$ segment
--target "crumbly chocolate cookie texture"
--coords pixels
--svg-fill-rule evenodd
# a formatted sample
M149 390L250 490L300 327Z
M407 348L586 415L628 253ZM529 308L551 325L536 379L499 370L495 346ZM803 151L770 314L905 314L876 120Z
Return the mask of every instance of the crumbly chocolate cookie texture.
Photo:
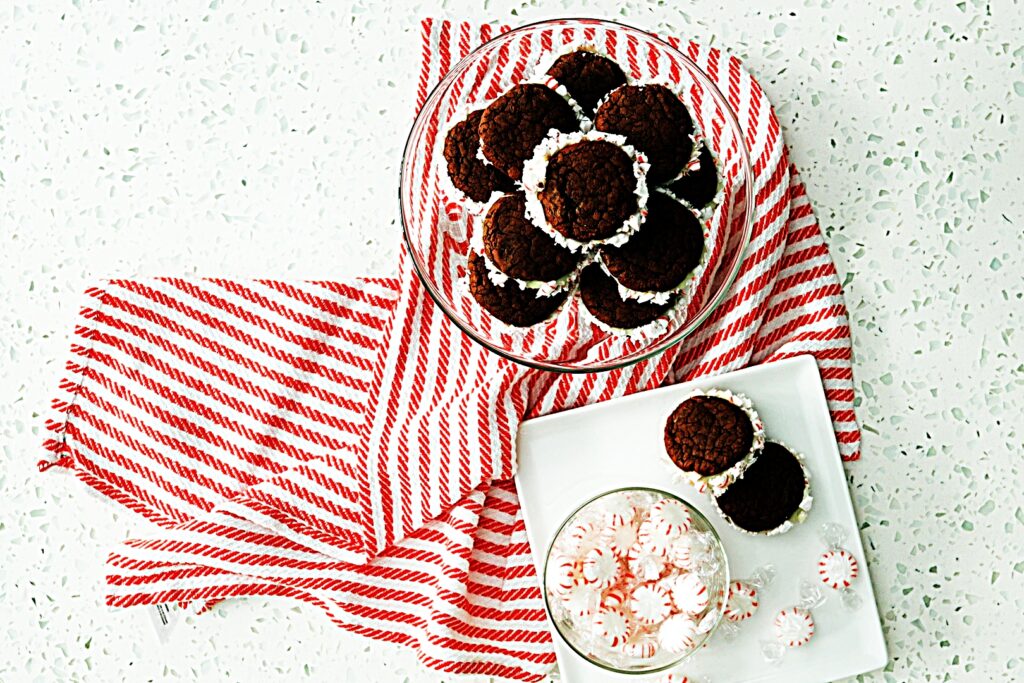
M529 220L525 212L525 198L522 192L505 195L492 204L483 222L482 237L485 254L498 269L508 276L526 281L553 281L569 275L579 264L583 257L558 244Z
M638 210L638 200L636 194L637 179L633 171L633 159L620 147L605 140L585 140L559 150L548 161L543 189L539 197L546 220L553 230L566 237L581 242L610 238L620 231L626 220Z
M669 88L659 85L646 85L634 86L626 85L612 91L598 109L594 122L595 129L625 136L628 143L647 155L651 167L648 173L649 183L658 184L671 180L679 174L691 157L693 124L685 105Z
M802 466L794 454L778 443L768 442L741 478L732 483L722 494L716 497L716 502L721 512L736 526L749 532L766 532L780 527L797 512L805 496L807 483Z
M480 143L479 124L483 114L483 109L472 112L463 120L450 128L445 139L443 152L447 166L447 173L454 186L474 202L486 202L494 191L508 192L514 188L512 180L492 166L485 164L477 156Z
M582 301L592 316L605 325L617 329L628 329L640 327L654 321L671 308L672 302L661 305L650 303L643 303L633 300L623 300L618 291L618 286L614 279L608 276L598 263L587 267L581 275L579 292Z
M748 455L754 443L754 427L749 416L738 406L722 398L716 396L696 395L682 402L667 419L664 436L665 448L672 462L681 470L707 476L718 474L725 471Z
M707 146L702 144L697 159L699 166L669 185L669 190L678 197L688 202L695 208L702 208L712 201L718 191L718 173L713 156Z
M619 283L629 289L642 292L663 292L678 287L699 263L703 249L703 233L700 222L688 208L661 192L652 192L648 200L648 214L638 233L622 246L602 247L601 258L606 268Z
M627 82L626 77L621 68L616 62L592 51L584 49L579 49L560 56L546 72L567 90L572 97L588 115L592 113L597 103L603 96Z
M475 253L470 253L468 261L468 275L470 292L479 304L496 318L512 326L527 327L540 323L552 316L569 294L563 293L545 297L537 297L532 290L521 289L515 282L509 282L504 286L497 286L489 278L483 257Z
M565 133L579 129L579 121L570 103L554 90L542 84L525 83L514 86L489 105L484 111L479 124L479 130L484 156L499 170L514 180L520 180L523 163L533 155L534 149L552 128Z

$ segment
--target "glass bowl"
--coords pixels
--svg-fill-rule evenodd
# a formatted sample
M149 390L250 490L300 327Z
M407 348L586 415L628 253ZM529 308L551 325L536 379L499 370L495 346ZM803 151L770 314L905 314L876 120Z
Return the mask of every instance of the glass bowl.
M615 22L592 19L561 19L538 22L511 30L476 48L452 67L427 98L412 127L405 148L401 171L400 199L402 226L412 263L427 292L451 321L472 339L507 359L540 369L565 372L590 372L614 369L648 358L680 342L697 329L724 299L738 271L752 231L753 179L744 132L722 93L694 61L668 43L647 32ZM447 192L446 167L442 151L446 126L468 110L482 107L513 85L530 77L532 66L562 45L587 41L613 56L634 80L668 83L676 88L717 159L722 183L719 203L704 225L714 240L707 266L689 301L653 331L628 338L592 324L575 296L549 321L524 329L510 328L489 315L472 298L466 285L466 266L472 238L481 219Z
M717 533L705 516L684 500L668 492L649 488L636 487L613 490L587 501L566 519L555 534L546 556L542 585L547 610L559 634L572 650L591 663L610 671L622 674L649 674L675 667L701 648L718 627L724 612L730 578L727 557ZM674 577L696 573L707 587L708 605L691 618L699 627L686 650L674 653L658 646L651 656L636 656L637 650L622 643L610 643L594 633L595 616L602 604L607 605L613 591L623 598L622 605L610 608L631 615L627 590L640 584L670 585ZM681 544L689 549L687 569L679 569L669 560L653 575L637 578L633 575L634 565L620 563L620 582L598 591L586 583L579 561L590 548L610 549L607 540L586 531L604 527L623 508L649 511L655 502L663 497L682 504L689 513L693 526L669 545L669 558ZM628 643L643 641L657 643L659 624L640 628L634 620ZM573 563L576 580L573 589L561 584L567 581L559 569ZM586 610L577 612L581 597Z

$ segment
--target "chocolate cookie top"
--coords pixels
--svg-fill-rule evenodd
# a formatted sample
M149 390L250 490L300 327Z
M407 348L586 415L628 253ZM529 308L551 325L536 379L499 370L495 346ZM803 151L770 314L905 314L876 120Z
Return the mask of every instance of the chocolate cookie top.
M483 109L469 113L466 119L451 127L445 139L443 152L447 165L447 172L454 186L475 202L486 202L494 191L510 191L514 188L512 181L494 167L483 163L477 156L480 140L478 127L483 114Z
M545 219L552 229L565 237L581 242L611 238L621 230L626 220L638 211L638 200L636 194L637 180L633 172L633 160L621 147L605 140L584 140L560 149L548 160L543 187L539 196Z
M698 395L683 401L667 419L664 436L665 448L672 462L683 471L696 472L703 477L721 473L744 458L751 450L754 440L754 429L749 416L739 407L721 397Z
M699 263L703 249L703 234L700 222L688 208L661 192L652 192L648 200L648 214L639 231L622 246L602 247L601 256L606 268L620 284L629 289L645 292L670 290L680 285L686 277Z
M488 106L484 111L479 124L479 129L484 155L494 166L514 180L520 179L524 161L532 157L534 149L551 129L567 132L579 129L579 121L571 105L553 89L541 84L526 83L514 86Z
M597 111L594 124L598 130L624 135L630 144L646 154L651 165L648 175L649 182L656 184L670 180L679 174L690 158L693 144L689 136L693 131L692 121L686 107L668 87L657 85L633 86L626 85L613 91Z
M769 441L752 464L746 470L743 477L731 484L716 500L721 511L737 526L751 532L769 531L778 527L792 517L803 501L806 485L805 475L797 458L782 445Z
M537 297L532 290L523 290L515 282L509 282L504 286L497 286L489 278L483 257L475 253L470 253L468 261L468 272L470 292L480 305L496 318L510 325L522 327L528 327L547 320L567 298L567 292L547 297Z
M491 206L483 222L482 236L485 254L497 268L510 277L528 281L553 281L570 274L582 260L582 254L576 254L558 244L529 220L525 212L525 197L521 191L501 197Z
M616 281L608 276L597 263L586 267L581 276L579 293L583 303L595 318L610 327L620 329L629 329L643 326L655 320L669 309L673 302L660 305L652 303L641 303L634 300L625 300L620 297Z
M614 89L626 83L627 79L620 66L612 60L588 50L581 49L559 56L547 71L559 84L563 85L572 97L588 114L592 112L601 98Z
M699 167L689 172L671 184L669 188L676 196L687 201L696 208L702 208L712 200L717 192L718 186L718 174L713 157L706 145L702 144L698 157Z

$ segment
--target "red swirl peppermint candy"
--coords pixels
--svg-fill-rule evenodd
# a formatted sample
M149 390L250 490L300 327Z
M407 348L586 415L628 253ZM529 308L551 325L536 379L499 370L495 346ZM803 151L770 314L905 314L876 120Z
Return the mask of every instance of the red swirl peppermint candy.
M739 580L730 583L729 597L723 613L728 620L734 622L741 622L753 616L759 607L758 594L756 588Z
M617 609L607 610L601 609L594 618L594 628L601 640L611 647L616 648L624 645L630 630L630 622L624 613Z
M707 587L698 575L691 573L681 575L673 581L671 596L673 602L678 609L689 614L697 614L703 611L709 604L709 596Z
M592 615L595 611L599 600L599 596L593 588L585 584L580 584L573 587L561 596L564 608L572 615L577 618L584 618Z
M680 569L689 570L694 567L693 550L693 540L691 536L685 535L675 539L669 548L668 555L668 561L674 566Z
M827 551L820 556L818 564L819 577L823 583L833 589L848 588L857 577L859 573L858 563L855 557L848 551L841 549Z
M582 577L585 582L599 589L603 589L612 586L619 578L621 569L619 559L613 555L610 551L603 548L598 547L590 550L583 559L582 566Z
M581 551L585 552L598 538L601 531L601 527L590 521L576 520L567 528L564 535L568 549L575 551Z
M650 520L655 527L671 538L675 538L687 532L692 528L693 520L689 511L683 504L676 500L667 498L661 498L651 507Z
M638 542L631 547L627 554L627 561L629 570L634 576L642 581L655 581L659 579L665 567L665 560L662 555Z
M657 645L653 639L644 637L633 640L627 641L623 647L623 651L627 656L638 659L648 659L654 656L657 652Z
M600 603L600 607L604 609L613 609L621 607L626 604L628 594L625 588L620 584L607 589L602 594Z
M610 527L617 528L627 524L633 524L637 517L639 512L638 508L625 497L617 497L605 502L604 519L605 524Z
M621 523L617 525L613 524L609 524L602 529L600 537L600 542L614 553L624 558L630 547L637 541L637 528L632 519L627 521L622 518L617 518Z
M648 519L641 524L638 531L638 543L650 553L663 557L667 557L674 538L662 527L657 526L652 520Z
M639 622L645 625L652 625L657 624L665 620L671 612L671 600L668 594L661 588L654 584L645 584L637 587L633 592L630 601L631 611Z
M813 618L810 612L800 607L792 607L780 611L776 617L773 624L776 635L780 642L787 647L793 648L802 646L810 641L815 631L815 626Z
M550 558L548 566L548 587L558 593L564 593L583 581L582 572L582 562L575 558L561 555Z
M663 622L658 631L658 638L660 646L666 651L676 654L688 651L694 647L697 633L697 626L689 615L683 614L676 614L671 616Z

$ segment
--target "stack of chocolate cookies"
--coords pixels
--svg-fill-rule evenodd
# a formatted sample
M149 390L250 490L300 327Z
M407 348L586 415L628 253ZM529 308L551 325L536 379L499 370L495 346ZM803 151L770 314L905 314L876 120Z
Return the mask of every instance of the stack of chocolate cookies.
M610 332L631 334L667 316L688 299L707 262L706 229L701 217L718 195L719 175L713 154L702 141L687 108L677 94L666 85L631 82L619 64L589 44L546 57L531 80L515 85L488 105L450 123L443 143L448 175L455 197L483 218L475 224L467 275L471 296L493 317L515 327L528 327L550 320L575 294L593 323Z
M701 491L712 494L717 509L728 523L741 532L759 535L776 535L787 531L804 520L811 507L810 478L800 455L779 442L767 441L761 419L747 397L722 389L714 389L704 392L696 392L679 404L667 418L664 433L665 452L675 474Z

